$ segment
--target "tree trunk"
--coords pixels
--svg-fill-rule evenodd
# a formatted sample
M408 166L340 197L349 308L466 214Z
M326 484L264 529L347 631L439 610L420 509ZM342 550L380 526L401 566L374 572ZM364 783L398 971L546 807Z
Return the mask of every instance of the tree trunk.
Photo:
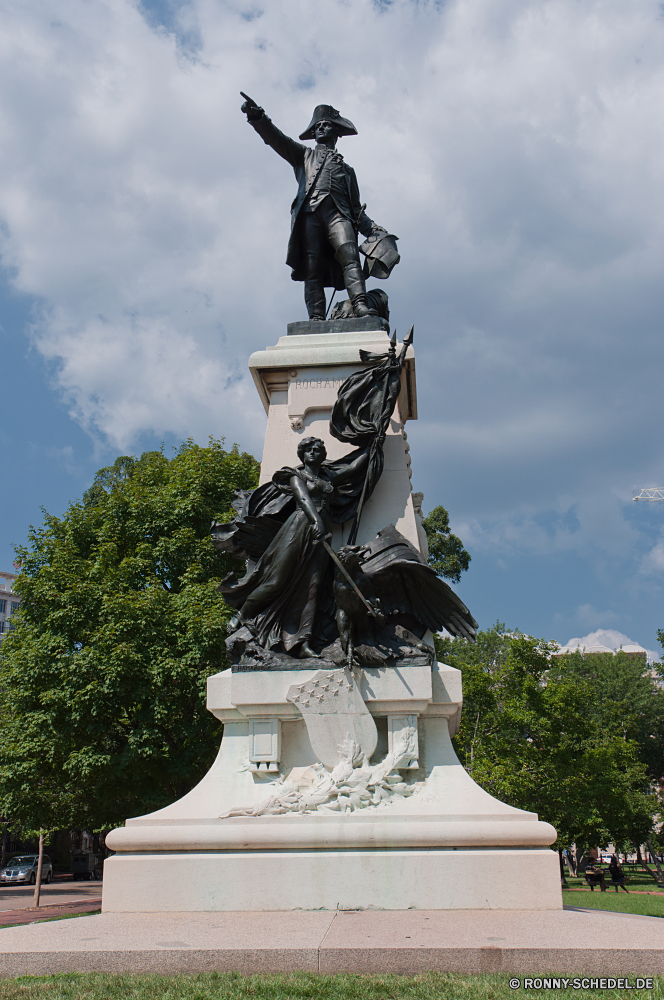
M7 821L3 826L2 843L0 853L0 868L4 868L5 864L7 852L8 826Z
M655 881L660 886L664 886L664 873L658 863L657 864L658 871L653 870L647 863L641 854L640 847L637 847L637 859L644 869ZM648 843L648 848L651 854L653 853Z
M655 852L653 849L649 840L647 840L646 845L650 854L651 860L655 865L658 871L663 874L662 868Z
M38 862L36 879L33 902L33 907L39 907L40 903L41 882L42 874L43 855L44 843L44 833L43 829L40 829L39 836L39 845Z
M650 841L646 841L646 845L650 854L651 860L654 864L658 872L652 872L653 876L659 885L664 885L664 872L650 843Z
M586 857L586 850L575 846L575 853L576 871L577 875L583 872L583 863Z
M563 849L558 849L559 860L559 864L561 884L563 885L567 885L566 881L564 861L563 860Z

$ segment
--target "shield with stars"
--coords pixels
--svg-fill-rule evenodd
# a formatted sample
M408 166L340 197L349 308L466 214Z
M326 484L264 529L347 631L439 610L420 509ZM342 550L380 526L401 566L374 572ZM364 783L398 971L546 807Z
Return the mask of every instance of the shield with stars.
M377 742L377 732L375 723L365 704L352 673L348 669L319 670L309 681L291 686L286 696L288 701L297 706L305 720L311 745L320 762L333 769L348 753L348 748L355 744L357 748L353 761L355 767L363 760L368 761L375 750Z

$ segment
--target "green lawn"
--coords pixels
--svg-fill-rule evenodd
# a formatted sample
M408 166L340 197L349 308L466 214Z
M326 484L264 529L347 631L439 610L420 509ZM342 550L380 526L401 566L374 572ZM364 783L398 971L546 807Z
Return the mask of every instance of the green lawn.
M593 892L582 878L575 878L567 876L566 880L570 889L579 889L583 891L563 891L563 901L565 905L586 908L600 909L651 916L664 917L664 888L660 888L646 872L641 872L630 875L626 884L629 892L625 894L620 888L617 894L606 872L607 890L603 894L597 886Z
M664 894L651 895L626 894L621 891L617 895L612 887L602 894L597 888L595 891L573 892L563 890L563 905L581 908L589 908L659 917L664 917Z
M579 989L558 990L510 989L508 975L460 975L433 973L411 977L387 975L381 976L320 976L304 973L244 977L236 974L210 974L185 976L71 974L48 977L23 977L12 980L0 980L0 1000L137 1000L505 1000L509 997L538 998L566 995L585 1000L596 999L599 991ZM661 997L664 987L664 977L655 978L653 990L607 990L608 996L628 996L633 1000Z

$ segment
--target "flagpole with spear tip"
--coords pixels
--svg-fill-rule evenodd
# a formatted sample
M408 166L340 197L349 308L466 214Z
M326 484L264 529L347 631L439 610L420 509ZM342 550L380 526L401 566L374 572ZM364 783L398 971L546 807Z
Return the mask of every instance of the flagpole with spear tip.
M356 543L360 520L365 501L372 461L377 450L379 439L384 436L392 413L386 415L385 411L389 389L389 373L396 368L400 372L403 367L407 350L413 341L414 331L414 326L412 326L403 342L398 363L396 359L396 329L390 341L390 346L388 351L389 363L386 373L380 413L377 422L378 429L372 443L364 481L357 512L350 532L347 544L352 545Z

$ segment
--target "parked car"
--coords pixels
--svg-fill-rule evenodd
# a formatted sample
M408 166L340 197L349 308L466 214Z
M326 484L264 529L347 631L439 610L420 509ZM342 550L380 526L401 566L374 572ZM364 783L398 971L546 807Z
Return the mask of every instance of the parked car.
M85 851L74 851L72 854L72 874L73 880L85 879L90 880L94 879L99 880L102 878L102 864L97 856L91 852Z
M17 855L10 860L0 872L0 884L6 884L27 883L32 885L36 883L38 860L38 855ZM43 854L42 867L42 882L48 884L53 880L53 868L49 856Z

